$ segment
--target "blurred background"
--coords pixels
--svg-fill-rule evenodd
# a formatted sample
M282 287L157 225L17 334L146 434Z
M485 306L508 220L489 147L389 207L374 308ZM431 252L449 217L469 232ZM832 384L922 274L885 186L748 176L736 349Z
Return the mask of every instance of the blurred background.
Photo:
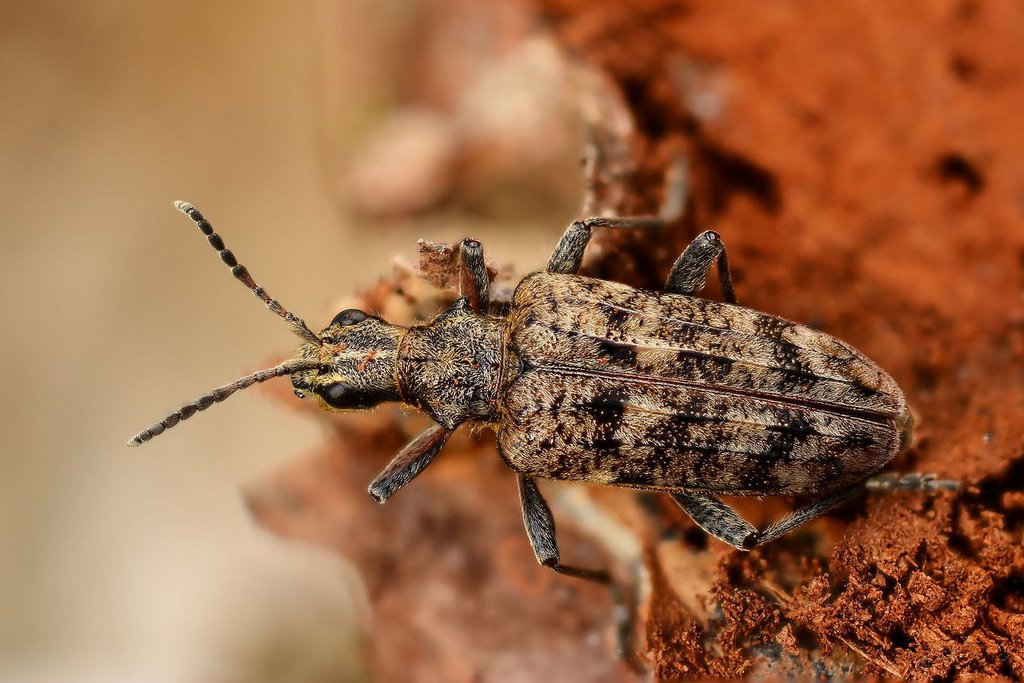
M366 597L354 572L336 555L274 539L251 524L238 493L249 482L318 442L321 428L250 390L137 451L123 446L128 437L188 399L287 355L296 343L284 325L235 283L190 222L171 208L171 200L188 199L204 212L261 285L316 329L329 320L339 300L387 271L395 255L415 260L415 239L452 240L470 233L485 240L490 257L528 270L542 264L579 197L577 124L563 92L561 59L550 42L530 34L530 21L510 10L479 12L471 2L430 3L417 0L238 3L43 0L5 3L0 24L0 92L6 105L0 128L0 201L5 219L1 274L4 305L2 420L7 440L0 462L0 679L21 681L360 680L365 676Z

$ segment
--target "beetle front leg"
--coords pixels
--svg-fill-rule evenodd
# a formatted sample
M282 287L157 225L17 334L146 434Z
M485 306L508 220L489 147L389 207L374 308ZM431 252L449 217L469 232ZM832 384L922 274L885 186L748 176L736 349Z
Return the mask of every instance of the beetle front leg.
M826 497L799 508L768 527L763 532L758 530L715 496L709 494L688 492L675 492L670 494L680 507L707 533L740 550L749 550L777 539L802 525L861 494L866 490L862 482L834 492Z
M444 445L453 431L436 424L424 431L400 451L368 487L369 494L379 503L383 503L392 495L419 475L432 461Z
M461 295L466 297L469 301L471 310L477 313L487 314L489 307L489 279L483 255L482 245L479 241L466 238L460 243L459 282Z
M719 277L724 300L728 303L736 304L737 300L734 290L726 249L718 233L713 231L705 231L696 237L677 259L668 276L665 287L666 292L689 295L695 295L702 290L706 283L707 275L713 265L717 260Z

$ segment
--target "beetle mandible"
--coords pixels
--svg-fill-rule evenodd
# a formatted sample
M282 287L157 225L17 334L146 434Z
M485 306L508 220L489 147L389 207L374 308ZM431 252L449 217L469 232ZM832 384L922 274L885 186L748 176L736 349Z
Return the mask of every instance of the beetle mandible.
M174 204L194 222L237 277L303 340L294 359L237 380L187 404L129 441L135 447L241 389L288 374L299 398L312 397L324 410L365 410L386 402L400 402L424 412L436 422L401 450L369 486L369 494L382 503L421 473L433 460L455 429L468 422L494 428L499 455L517 475L526 531L539 563L560 573L610 584L609 572L561 564L552 515L534 478L578 481L665 492L707 533L745 551L773 540L868 489L955 489L958 484L922 474L873 476L909 443L913 421L901 389L888 374L851 346L823 332L737 305L725 247L716 231L699 234L674 263L661 292L576 275L594 229L649 228L664 225L666 217L589 218L572 222L558 243L545 270L523 277L504 316L490 315L487 273L480 242L467 238L458 245L461 298L428 323L404 328L357 309L343 310L318 334L267 294L234 257L206 219L188 202ZM816 499L763 530L758 530L719 499L718 495L810 495ZM724 304L696 296L716 263Z

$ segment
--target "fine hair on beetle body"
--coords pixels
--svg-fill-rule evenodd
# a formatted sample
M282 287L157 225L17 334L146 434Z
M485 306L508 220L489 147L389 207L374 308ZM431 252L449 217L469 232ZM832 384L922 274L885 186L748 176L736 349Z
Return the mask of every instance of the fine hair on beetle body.
M538 477L665 492L707 533L742 551L762 545L866 491L956 489L958 484L922 474L877 475L911 440L912 418L901 389L888 374L851 346L823 332L738 305L724 243L716 231L699 233L674 263L660 292L576 275L593 231L635 228L655 231L678 216L680 183L668 182L663 213L651 217L589 218L572 222L558 243L545 270L523 277L502 316L490 314L488 277L480 242L468 238L458 244L460 299L427 323L404 328L357 309L343 310L318 334L267 294L240 265L207 220L188 202L175 203L200 229L235 275L303 340L293 359L211 391L135 436L128 445L137 446L251 384L288 374L300 399L310 398L327 411L365 410L386 402L399 402L426 413L435 423L403 448L369 486L369 494L382 503L427 468L454 430L467 423L493 428L500 457L516 473L526 531L538 562L560 573L611 584L609 571L562 564L552 514L535 481ZM809 500L764 530L755 529L718 496L799 495ZM697 297L712 268L716 266L724 302Z

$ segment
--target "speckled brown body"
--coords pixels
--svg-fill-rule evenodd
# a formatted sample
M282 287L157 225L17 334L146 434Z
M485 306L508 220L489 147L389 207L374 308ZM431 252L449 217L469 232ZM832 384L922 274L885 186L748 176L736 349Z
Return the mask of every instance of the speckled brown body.
M506 325L506 357L517 358L515 371L507 368L496 404L499 452L511 468L539 477L582 480L638 488L703 490L738 495L766 495L829 491L868 477L892 459L908 436L909 416L902 392L889 375L848 345L824 333L753 310L690 296L638 290L622 284L570 275L538 273L525 278L516 290Z
M892 378L851 347L819 331L738 306L724 243L714 230L699 234L676 260L660 293L576 275L594 229L663 228L674 211L655 217L594 217L570 223L543 271L522 279L502 316L491 315L489 277L480 243L467 237L457 245L459 300L431 322L406 328L357 309L344 309L318 334L268 295L238 262L202 214L183 201L175 205L191 218L237 277L304 341L294 359L236 380L181 407L131 439L128 445L139 445L243 388L288 374L299 398L311 396L326 410L364 410L395 400L420 410L436 422L401 449L367 489L372 498L384 502L424 471L461 423L482 424L495 429L500 456L516 472L525 526L538 562L558 572L611 585L609 572L561 564L552 514L534 480L539 477L664 491L705 531L735 548L747 550L774 540L867 490L956 490L958 483L923 474L873 476L908 443L912 421L902 393ZM810 494L814 499L760 532L717 497L722 493L741 495ZM697 298L713 265L717 267L724 304ZM678 182L665 206L682 208Z
M908 436L909 416L902 392L889 375L848 345L824 333L753 310L684 295L640 290L621 284L566 274L534 273L521 281L505 318L475 314L463 299L428 324L409 328L391 353L363 357L364 368L393 363L400 400L423 411L448 430L468 421L486 422L496 430L499 453L512 469L532 476L639 488L708 491L738 495L821 493L862 480L892 460Z

